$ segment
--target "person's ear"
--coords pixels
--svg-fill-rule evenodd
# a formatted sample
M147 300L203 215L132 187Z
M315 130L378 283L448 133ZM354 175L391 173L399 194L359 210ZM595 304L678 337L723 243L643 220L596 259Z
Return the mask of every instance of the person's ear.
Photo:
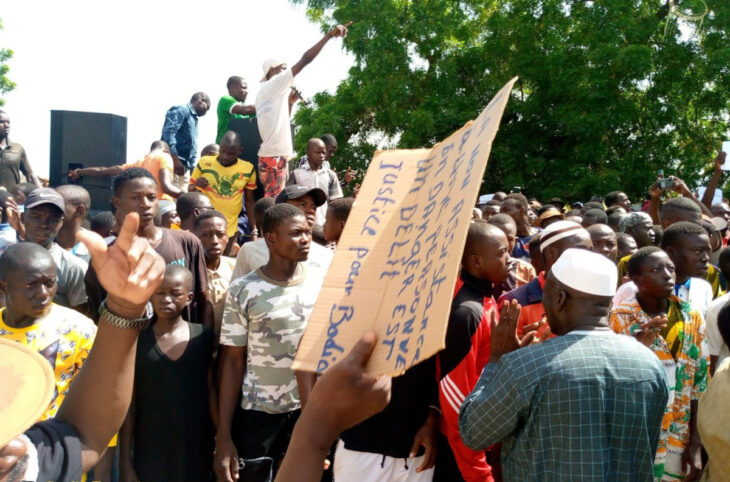
M188 304L193 300L194 296L194 292L192 291L190 291L187 296L187 303L185 304Z
M556 293L555 302L555 306L556 310L560 311L564 311L567 305L568 298L567 293L563 288L557 286Z
M86 216L87 210L85 205L82 204L75 207L75 215L78 217L83 219Z
M119 209L119 200L115 195L112 200L112 203L115 209L115 211Z
M270 245L275 245L275 238L274 233L270 232L266 232L263 236L267 245L272 246Z
M555 262L554 254L554 250L549 246L542 250L542 258L543 264L544 266L551 265L554 260Z
M344 229L346 222L341 220L339 220L338 223L339 227L339 231L342 232Z

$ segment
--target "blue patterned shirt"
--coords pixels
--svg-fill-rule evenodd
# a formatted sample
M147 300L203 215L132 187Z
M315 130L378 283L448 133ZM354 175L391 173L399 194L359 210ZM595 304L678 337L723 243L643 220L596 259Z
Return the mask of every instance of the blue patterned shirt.
M498 442L503 442L501 455L504 481L633 480L652 481L652 468L668 394L664 371L655 354L635 340L607 331L576 331L504 355L498 363L488 363L475 388L461 406L459 421L461 435L465 444L474 449L484 449Z

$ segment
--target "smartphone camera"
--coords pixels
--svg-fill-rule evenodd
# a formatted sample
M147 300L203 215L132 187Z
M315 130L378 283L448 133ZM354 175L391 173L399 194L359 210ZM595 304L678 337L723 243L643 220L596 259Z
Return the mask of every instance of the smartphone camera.
M670 178L662 178L664 179L659 179L657 180L657 184L659 188L665 190L670 188L673 186L674 180Z

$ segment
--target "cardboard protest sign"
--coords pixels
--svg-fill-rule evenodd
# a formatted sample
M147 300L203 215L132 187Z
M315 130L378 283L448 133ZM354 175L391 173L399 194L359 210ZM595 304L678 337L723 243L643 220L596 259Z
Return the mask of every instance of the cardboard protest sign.
M431 149L378 151L371 162L343 232L332 263L300 344L293 369L323 372L347 353L366 330L376 330L378 342L367 368L368 373L397 375L443 349L450 308L468 228L494 138L516 77L504 86L477 118Z

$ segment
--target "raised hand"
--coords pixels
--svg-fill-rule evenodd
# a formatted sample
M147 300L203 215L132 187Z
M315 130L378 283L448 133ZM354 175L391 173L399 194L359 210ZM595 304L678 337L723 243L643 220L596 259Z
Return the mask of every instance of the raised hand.
M377 337L374 332L367 332L355 345L346 357L326 371L315 384L308 401L306 410L320 412L322 425L329 426L335 437L342 431L359 423L384 409L390 401L391 378L387 376L376 377L366 374L364 370L376 344Z
M660 336L660 332L666 327L668 320L666 315L665 315L655 317L650 321L642 326L640 331L634 332L634 337L640 342L646 346L651 347L657 337Z
M714 167L716 171L721 171L724 164L726 160L726 155L728 154L723 151L720 151L716 157L714 161Z
M68 176L70 180L75 181L76 181L81 177L78 172L78 169L73 169L68 172Z
M344 179L345 183L349 183L350 182L354 179L354 175L350 166L348 166L347 170L344 176Z
M107 292L109 309L120 316L126 316L110 304L111 300L116 304L133 305L137 307L145 305L161 282L164 274L165 266L164 260L154 250L145 238L136 236L139 223L138 213L130 213L125 218L115 244L108 246L100 236L92 231L82 230L77 233L77 239L85 244L91 255L91 262L100 283Z
M349 22L343 26L344 25L338 25L333 29L329 32L330 36L335 37L342 37L346 36L348 32L348 28L352 25L353 21Z
M525 332L522 337L518 337L518 322L521 310L521 307L515 299L510 302L506 301L500 307L499 323L494 311L492 311L491 320L491 345L490 362L497 362L505 354L530 344L535 336L536 332L532 325L526 326Z
M209 184L207 179L206 178L201 176L195 181L194 185L198 188L203 190L207 188Z

